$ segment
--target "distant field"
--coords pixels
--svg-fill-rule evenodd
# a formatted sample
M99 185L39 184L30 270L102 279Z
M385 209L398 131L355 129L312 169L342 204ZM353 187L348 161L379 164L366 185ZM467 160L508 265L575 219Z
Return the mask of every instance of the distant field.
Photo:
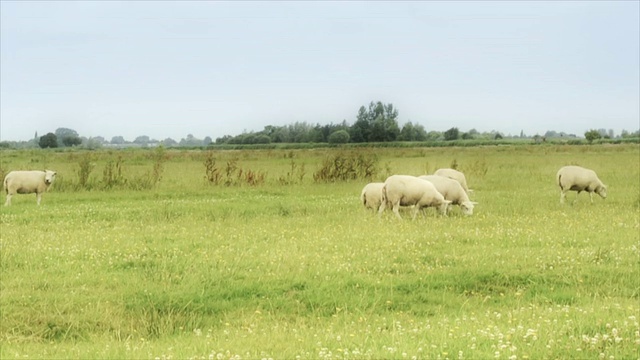
M0 358L209 359L387 359L566 359L571 358L638 359L640 346L640 144L561 145L539 145L433 148L292 149L203 151L193 150L118 150L84 151L3 150L0 154L1 173L16 169L57 169L57 181L37 208L35 195L15 195L12 206L0 208ZM474 216L464 217L456 207L447 218L430 209L418 219L398 221L389 211L380 218L364 209L358 198L362 188L368 181L382 181L390 174L422 175L453 164L466 173L476 205ZM569 193L567 204L561 205L554 175L561 165L576 164L594 169L609 189L607 200ZM336 164L341 154L347 159L375 162L374 177L332 182L315 181L322 164Z

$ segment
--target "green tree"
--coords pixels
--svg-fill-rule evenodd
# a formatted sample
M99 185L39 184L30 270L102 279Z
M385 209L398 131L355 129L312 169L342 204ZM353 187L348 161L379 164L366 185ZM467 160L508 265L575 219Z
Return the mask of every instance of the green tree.
M459 129L456 127L454 127L444 132L444 140L449 141L453 140L457 140L459 137Z
M179 143L175 140L171 138L166 138L161 142L162 146L167 147L177 146L178 144Z
M408 121L402 128L398 137L398 140L403 141L415 141L415 129L412 123Z
M79 137L79 135L75 130L68 128L57 128L54 132L57 138L58 144L59 147L66 146L63 141L67 137Z
M290 136L288 128L283 126L284 127L280 127L273 131L272 135L270 135L273 143L285 143L292 142L289 140Z
M350 137L349 133L345 130L338 130L332 133L331 133L328 139L328 142L332 144L345 144L349 142Z
M79 136L79 135L75 130L67 128L57 128L55 131L55 135L59 138L67 136Z
M600 139L602 136L598 130L592 129L584 133L586 140L590 143L591 143L595 140Z
M250 134L245 134L243 138L241 143L244 144L255 144L256 142L256 135L252 133L248 133Z
M408 121L402 128L396 140L405 141L423 141L427 139L427 134L423 126L419 124L415 124L415 125Z
M256 144L268 144L271 142L271 138L268 135L264 134L260 134L255 137L254 142Z
M54 148L58 147L57 136L53 133L50 132L40 138L39 142L39 146L42 148Z
M125 138L124 140L123 136L113 136L110 142L112 144L124 144L125 142Z
M351 142L395 141L401 132L397 122L398 111L394 108L392 104L384 104L380 101L369 103L368 109L363 106L359 109L356 121L349 130Z
M89 149L96 149L101 148L104 143L104 139L100 137L93 137L83 141L83 147Z
M426 136L425 140L430 141L435 141L440 139L443 137L442 133L435 131L430 131L430 132L426 134Z
M79 145L82 143L82 139L80 137L71 135L69 135L62 138L62 142L65 147L70 147Z
M202 146L203 142L202 140L197 138L192 134L188 134L186 138L182 138L179 143L179 146L187 146L191 147Z
M415 141L425 141L427 138L427 133L423 125L419 124L415 124L414 127Z
M133 143L143 145L149 144L150 140L149 136L143 135L136 137Z
M325 142L323 138L322 128L318 125L317 126L309 130L306 137L306 141L304 142L314 143L318 143Z
M381 142L385 141L386 136L385 131L385 123L383 118L381 117L380 117L374 121L371 127L371 131L370 135L368 139L369 142Z

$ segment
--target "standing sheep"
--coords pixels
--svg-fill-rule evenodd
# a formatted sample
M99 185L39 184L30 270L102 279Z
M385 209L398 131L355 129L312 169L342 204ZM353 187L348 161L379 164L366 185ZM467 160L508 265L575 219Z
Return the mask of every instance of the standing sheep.
M414 206L413 215L413 220L422 208L429 207L437 207L441 213L446 215L447 206L452 201L445 200L443 195L439 193L433 184L426 180L420 179L414 176L402 175L392 175L386 179L382 191L382 201L378 213L380 217L389 203L393 207L393 211L398 218L402 219L399 213L399 206Z
M380 206L382 198L382 189L385 183L379 182L374 182L366 185L362 190L360 198L365 208L369 209L378 210Z
M6 199L5 206L11 205L11 197L17 193L20 194L25 194L36 193L37 199L37 204L40 205L41 201L42 193L46 192L55 179L56 173L55 171L47 170L44 171L34 170L32 171L12 171L7 174L4 180L4 186L6 193Z
M457 170L449 168L443 168L435 171L434 175L443 176L458 181L468 196L473 190L468 188L465 175L461 172Z
M594 171L583 167L571 165L573 166L564 166L556 173L556 180L561 190L560 197L560 203L564 203L567 191L577 191L578 194L583 191L587 191L590 196L591 203L593 203L593 194L594 192L599 195L605 200L607 196L607 187L600 180Z
M444 196L445 200L450 200L452 204L459 205L462 211L466 215L472 215L474 207L477 203L470 201L468 196L458 181L443 176L435 175L424 175L418 177L432 183L440 193Z

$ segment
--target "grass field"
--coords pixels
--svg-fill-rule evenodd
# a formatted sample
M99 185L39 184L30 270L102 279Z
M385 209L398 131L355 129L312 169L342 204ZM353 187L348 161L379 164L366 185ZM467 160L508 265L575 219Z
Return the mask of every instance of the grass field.
M203 151L189 150L135 150L83 152L1 151L0 167L4 173L16 169L57 169L57 180L38 208L34 195L14 195L12 206L0 208L0 359L68 358L233 359L565 359L569 358L639 359L640 340L640 145L529 145L456 148L351 149L349 153L377 159L377 170L373 178L331 182L314 182L314 174L326 159L339 153L341 149ZM408 216L400 222L389 211L380 218L359 203L360 190L368 181L383 181L388 174L422 175L454 163L465 173L477 204L473 216L464 217L456 207L447 218L430 209L412 222ZM607 200L569 193L567 203L561 206L554 176L561 165L576 164L594 169L608 188ZM205 165L207 158L220 176L218 186L209 183Z

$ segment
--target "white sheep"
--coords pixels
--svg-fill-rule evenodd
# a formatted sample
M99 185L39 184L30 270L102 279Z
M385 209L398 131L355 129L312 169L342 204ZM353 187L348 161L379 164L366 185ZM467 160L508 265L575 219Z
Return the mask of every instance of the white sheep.
M36 170L31 171L10 171L5 177L4 182L4 186L6 193L6 199L5 206L11 205L11 197L17 193L20 194L25 194L36 193L37 203L40 206L42 194L47 191L55 179L56 173L55 171L47 170L44 171Z
M446 215L447 206L452 201L445 200L443 195L437 191L436 187L430 182L414 176L404 175L392 175L386 179L382 191L382 201L378 212L379 216L383 213L387 206L392 206L393 211L398 218L402 219L399 213L399 206L413 206L413 220L419 211L426 207L437 207L441 213Z
M369 209L378 210L380 206L382 198L382 189L385 183L381 182L374 182L372 183L366 184L362 190L360 198L365 208Z
M449 168L442 168L435 171L434 175L442 176L453 179L459 182L462 187L467 194L469 195L474 191L468 188L466 179L465 174L457 170Z
M593 203L593 194L594 192L599 195L605 200L607 196L607 188L598 177L595 171L583 167L571 165L560 168L556 175L556 180L561 190L560 197L560 202L564 203L567 191L577 191L578 194L583 191L589 192L591 203Z
M445 200L450 200L452 204L459 205L462 211L466 215L472 215L474 207L477 203L471 201L461 185L458 181L447 177L436 175L424 175L418 177L432 183L440 193L444 196Z

